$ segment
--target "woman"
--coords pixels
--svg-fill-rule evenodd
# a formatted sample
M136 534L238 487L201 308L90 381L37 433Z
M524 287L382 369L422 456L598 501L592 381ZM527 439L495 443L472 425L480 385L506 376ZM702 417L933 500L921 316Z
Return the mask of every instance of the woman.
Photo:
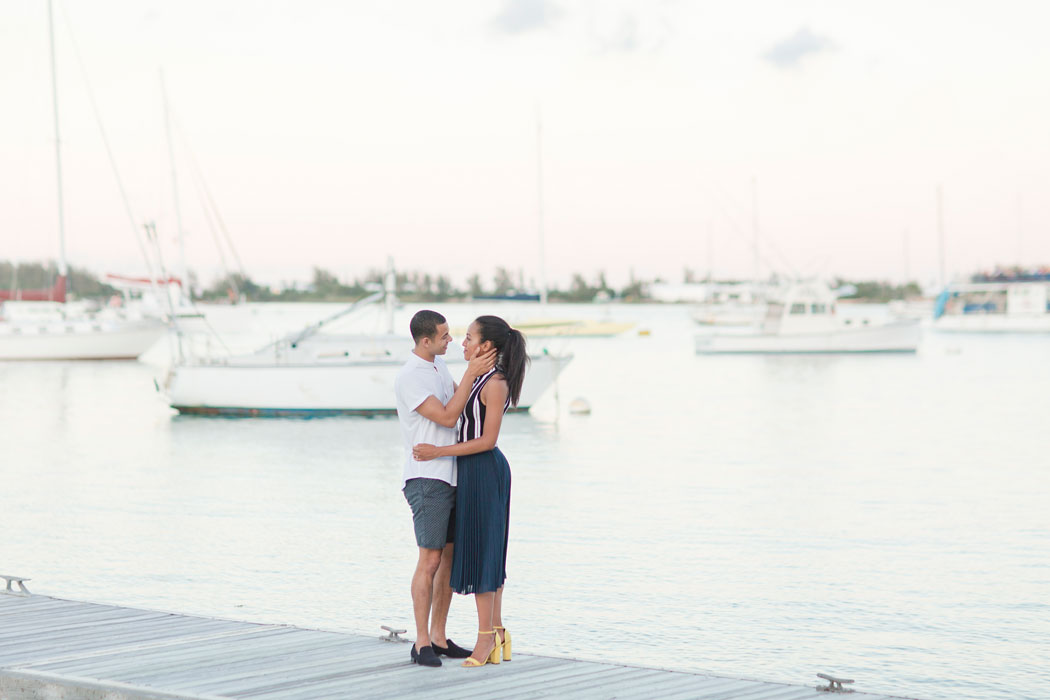
M474 594L479 620L478 636L472 654L462 665L472 667L511 659L511 637L502 624L501 607L506 568L511 477L509 465L496 444L503 416L510 405L517 405L528 359L523 335L497 316L480 316L470 326L463 342L464 358L470 358L480 348L483 353L495 347L498 353L495 368L476 379L460 420L458 444L442 447L426 444L417 444L413 450L416 460L427 460L456 455L458 467L455 525L455 544L450 584L453 590L461 594Z

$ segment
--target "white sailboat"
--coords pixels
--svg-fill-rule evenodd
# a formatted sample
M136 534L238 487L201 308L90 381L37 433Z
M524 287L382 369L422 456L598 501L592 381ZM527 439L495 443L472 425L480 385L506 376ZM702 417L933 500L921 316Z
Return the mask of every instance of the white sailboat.
M189 357L174 364L165 382L165 389L171 406L184 414L248 416L294 416L379 415L396 413L393 388L396 375L411 351L411 343L405 336L393 334L393 274L391 270L387 275L386 291L374 294L298 333L292 334L248 354L219 357ZM559 374L572 361L572 355L532 354L517 410L526 411L555 383ZM386 335L342 335L323 333L323 329L339 319L378 301L385 297L389 322ZM453 358L454 352L446 359L454 376L464 360Z
M608 319L601 321L574 318L570 319L546 316L521 319L514 319L513 324L529 338L558 338L562 337L589 338L614 337L632 328L636 324L616 322ZM472 297L476 300L507 301L513 300L524 301L539 301L539 308L545 314L549 312L546 264L544 203L542 123L540 113L537 106L536 122L537 204L537 232L540 285L538 293L526 292L512 296L484 295Z
M86 313L79 309L71 314L64 304L44 302L21 302L14 304L9 302L4 305L3 313L12 319L0 322L0 360L72 360L135 359L155 344L165 331L165 325L152 317L130 318L125 314L108 308Z
M737 333L718 332L696 336L695 347L697 354L794 354L915 352L921 336L918 322L898 321L882 322L878 320L846 317L837 313L836 295L824 284L812 282L791 285L782 298L767 303L765 319L757 330Z
M133 359L142 354L165 333L165 324L155 319L129 316L125 311L108 309L91 310L82 305L70 305L65 302L68 268L66 261L61 162L53 22L49 1L49 18L56 155L59 249L58 278L46 301L36 301L42 297L31 295L11 295L16 299L5 301L0 314L0 360Z

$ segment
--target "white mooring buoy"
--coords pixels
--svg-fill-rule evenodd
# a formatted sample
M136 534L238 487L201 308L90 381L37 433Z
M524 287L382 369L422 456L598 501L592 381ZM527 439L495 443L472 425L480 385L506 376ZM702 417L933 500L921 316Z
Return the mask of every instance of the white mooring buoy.
M570 414L575 415L589 415L591 412L591 407L588 401L583 398L575 398L570 404L568 409Z

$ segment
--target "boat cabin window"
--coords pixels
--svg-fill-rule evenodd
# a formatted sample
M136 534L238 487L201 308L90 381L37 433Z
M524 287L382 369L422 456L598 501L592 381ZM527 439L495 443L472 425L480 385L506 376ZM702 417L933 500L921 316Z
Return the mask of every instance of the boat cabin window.
M792 315L800 315L806 313L806 303L792 303L789 313Z
M810 311L814 314L823 314L827 313L827 305L822 303L815 303L811 304Z

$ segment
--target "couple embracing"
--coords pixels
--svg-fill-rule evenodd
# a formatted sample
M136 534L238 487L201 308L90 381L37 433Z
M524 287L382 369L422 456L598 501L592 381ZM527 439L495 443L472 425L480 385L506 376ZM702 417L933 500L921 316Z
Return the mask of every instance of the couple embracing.
M501 613L506 564L511 477L508 463L496 444L503 415L511 405L517 405L527 361L524 336L497 316L480 316L471 323L462 344L467 367L459 385L454 382L442 357L452 340L446 318L434 311L422 310L414 315L409 326L415 346L411 357L400 371L395 384L398 415L405 446L403 492L412 512L419 557L411 588L417 636L410 654L413 662L426 666L441 666L440 656L465 659L462 666L475 667L511 659L511 639L503 624ZM446 636L446 621L453 591L475 597L478 617L478 635L472 652L460 647Z

